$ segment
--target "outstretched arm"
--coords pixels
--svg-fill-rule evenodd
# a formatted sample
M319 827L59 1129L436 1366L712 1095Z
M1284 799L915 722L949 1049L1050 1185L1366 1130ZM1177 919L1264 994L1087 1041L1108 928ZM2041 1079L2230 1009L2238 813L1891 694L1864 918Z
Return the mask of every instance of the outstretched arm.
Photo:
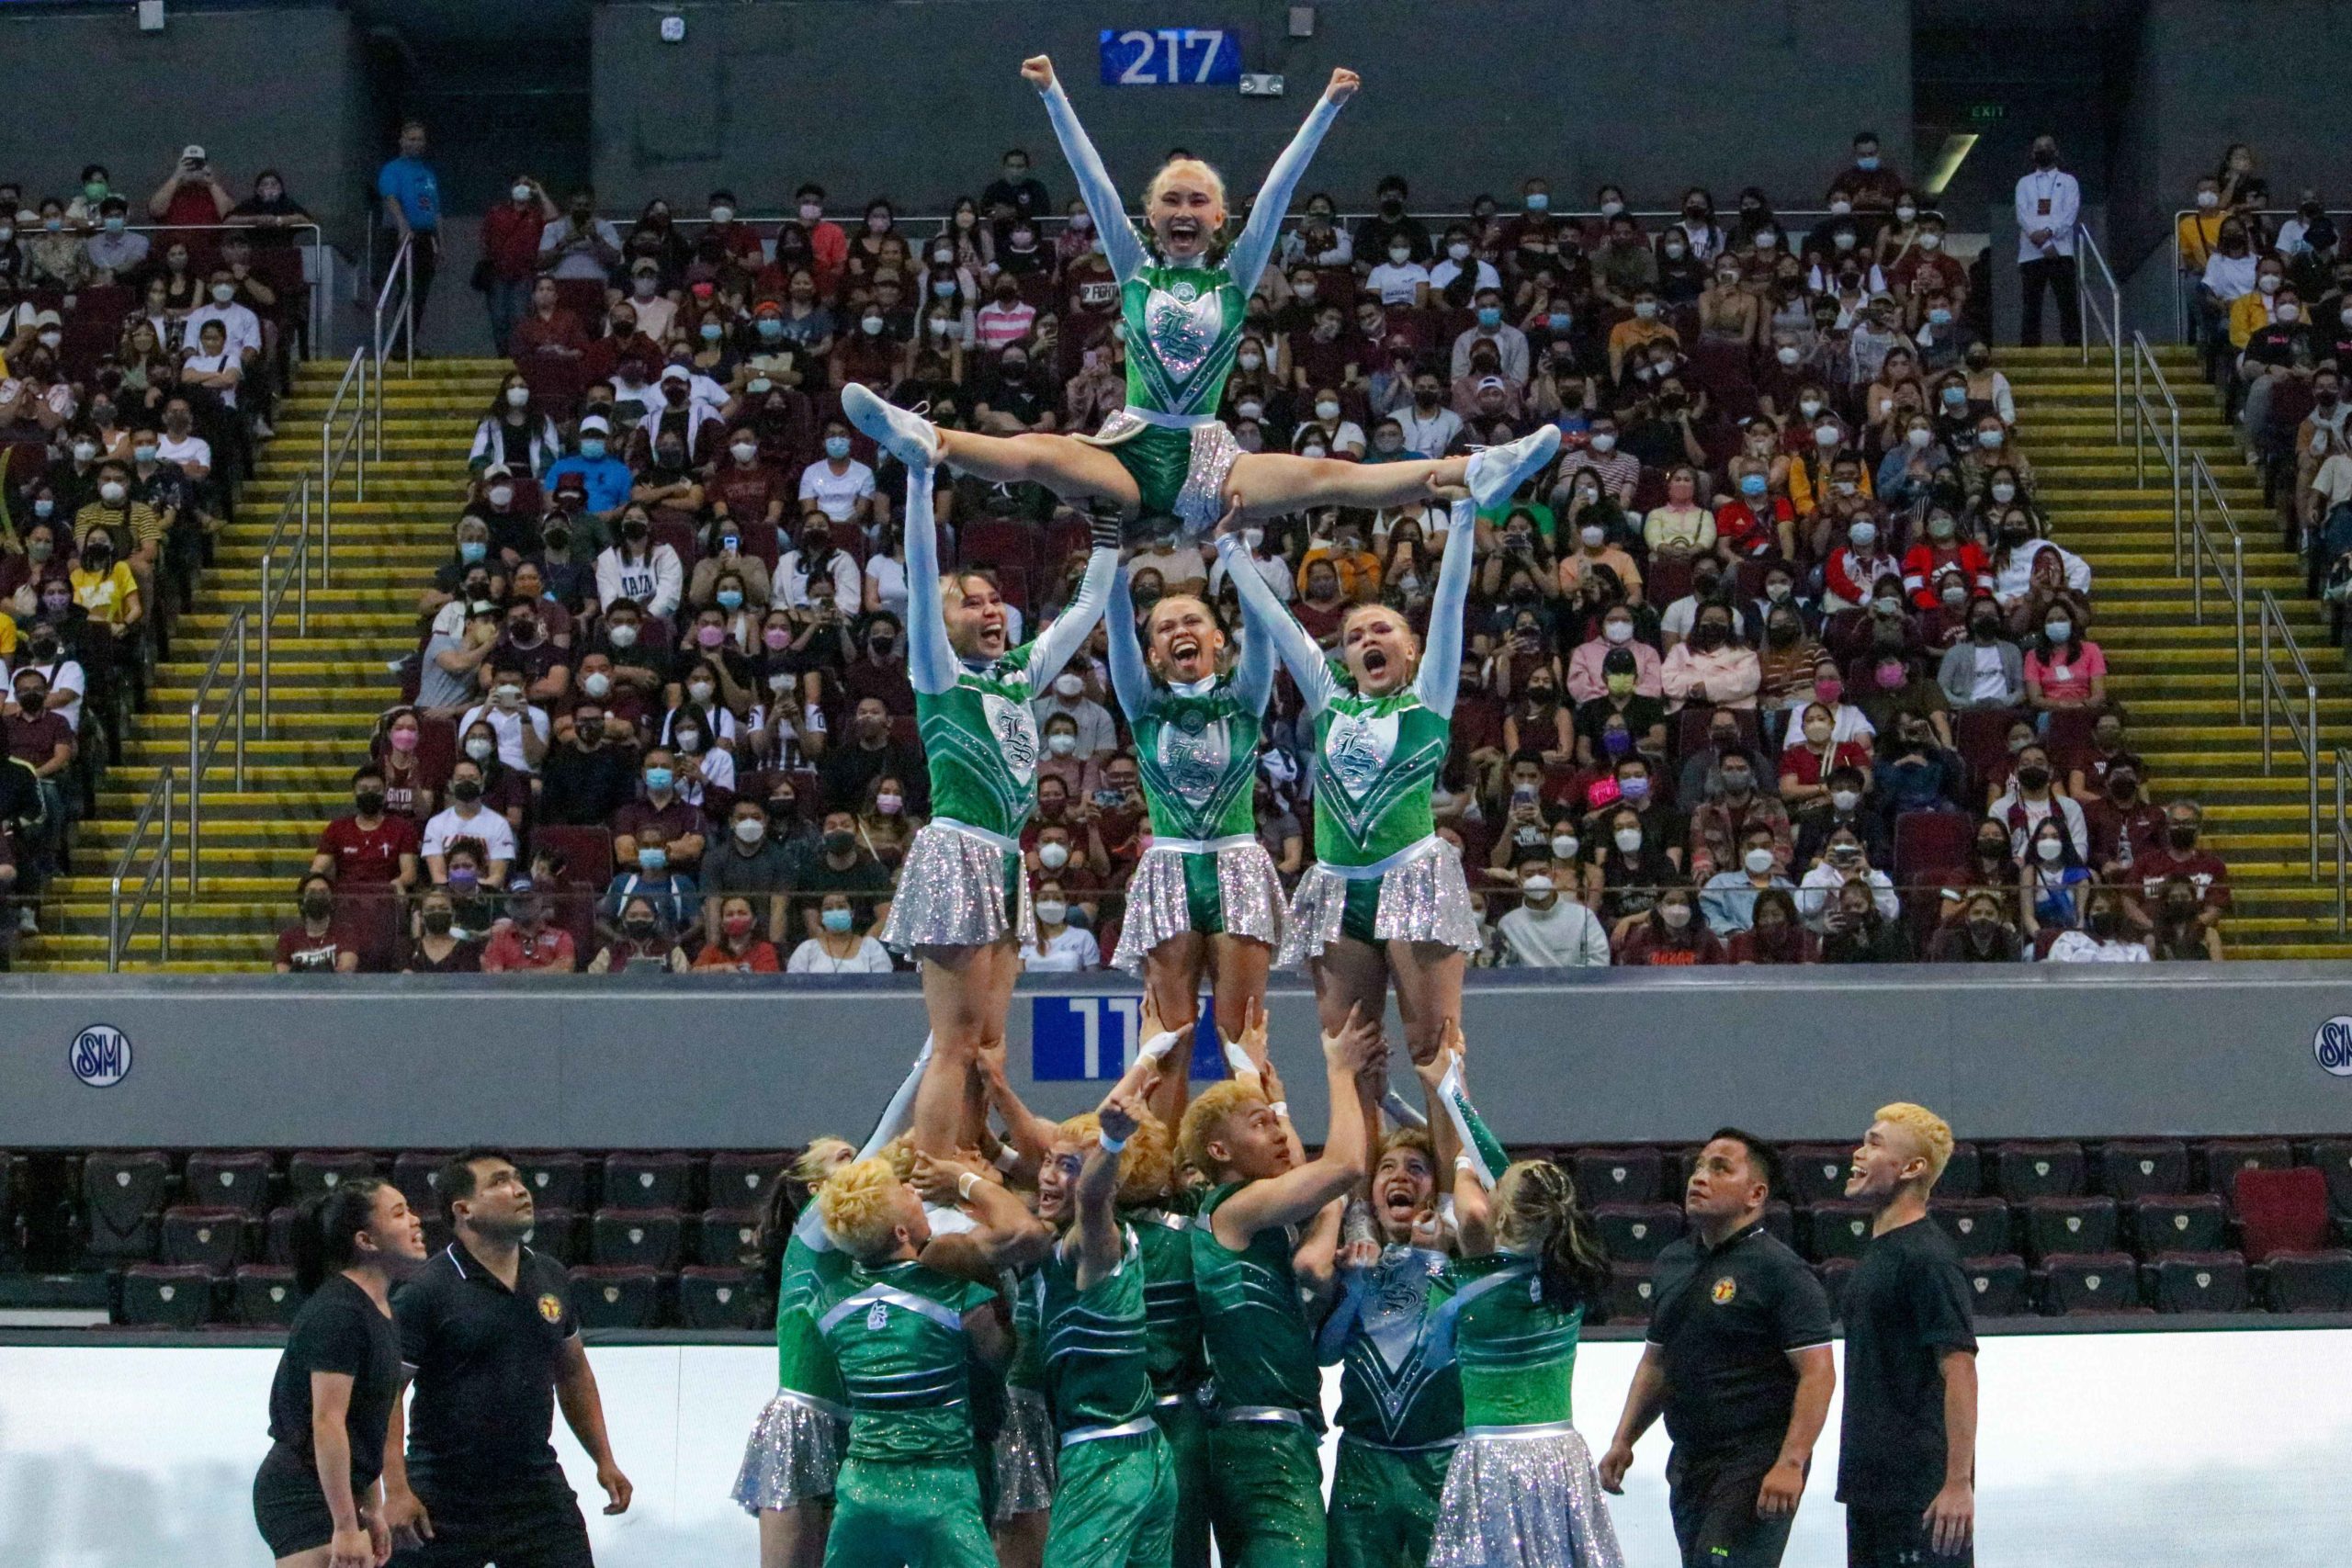
M1355 73L1342 68L1334 71L1326 90L1288 146L1273 164L1252 208L1248 223L1227 256L1230 274L1245 291L1254 288L1276 243L1294 192L1314 153L1340 107L1361 85Z
M933 1051L933 1041L929 1035L906 1077L895 1091L867 1139L854 1157L860 1159L876 1157L886 1145L910 1128L917 1092ZM818 1203L810 1201L805 1207L795 1226L795 1235L806 1245L820 1252L832 1247L823 1229Z
M1040 91L1059 145L1075 175L1081 197L1102 243L1104 254L1122 284L1140 272L1147 263L1145 253L1113 182L1057 78L1048 57L1041 55L1023 62L1021 74Z
M1027 671L1033 688L1041 690L1050 683L1084 643L1109 600L1112 581L1119 567L1117 520L1095 520L1093 546L1078 592L1033 642Z
M1243 607L1245 625L1255 629L1247 641L1257 641L1261 633L1293 677L1311 715L1321 712L1337 694L1337 686L1321 649L1296 622L1256 569L1238 534L1225 531L1218 536L1216 547Z
M1152 696L1151 678L1132 614L1133 604L1126 570L1122 565L1114 575L1110 607L1105 614L1109 669L1114 693L1130 724L1142 713Z
M1476 507L1467 497L1453 502L1447 538L1430 605L1429 632L1415 690L1425 706L1445 717L1452 716L1458 689L1466 600L1472 575Z
M1235 670L1235 694L1250 713L1262 716L1270 700L1276 659L1275 634L1245 594L1241 598L1240 648ZM1264 585L1253 564L1245 559L1227 559L1227 576L1234 576L1237 570ZM1279 618L1289 621L1286 612Z
M908 619L909 678L917 691L935 695L954 687L961 671L948 637L939 587L940 571L932 500L930 468L909 468L904 532L910 594Z

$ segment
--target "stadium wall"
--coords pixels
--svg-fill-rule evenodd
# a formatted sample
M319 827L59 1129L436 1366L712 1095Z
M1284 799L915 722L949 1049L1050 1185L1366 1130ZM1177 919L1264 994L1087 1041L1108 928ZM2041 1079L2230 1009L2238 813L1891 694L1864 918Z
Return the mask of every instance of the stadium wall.
M1336 65L1359 69L1367 85L1321 150L1308 181L1361 208L1383 173L1406 173L1417 209L1456 209L1482 191L1510 202L1522 174L1547 174L1557 207L1585 204L1600 180L1621 181L1637 207L1677 197L1685 182L1708 182L1726 209L1740 186L1758 181L1789 202L1821 190L1862 125L1881 130L1891 161L1911 164L1910 7L1880 0L1756 0L1733 7L1699 0L1335 0L1315 6L1315 37L1287 38L1288 6L1270 0L1197 0L1184 6L1074 6L1064 0L938 0L905 6L780 0L766 4L605 5L594 17L594 174L604 206L630 207L657 192L688 202L726 183L754 210L775 210L803 178L825 184L837 209L886 194L904 211L935 211L989 180L1004 147L1024 145L1057 202L1075 193L1041 109L1015 75L1022 57L1048 51L1121 189L1136 192L1173 145L1224 165L1238 192L1253 187ZM1098 30L1176 26L1238 31L1244 71L1283 73L1286 97L1241 98L1233 87L1101 85ZM659 20L684 17L684 41L662 42Z
M107 980L47 976L0 983L0 1146L452 1146L482 1140L534 1147L775 1147L865 1126L904 1072L925 1030L919 994L902 979L797 984L698 977L548 981L311 977ZM1474 1089L1500 1136L1532 1144L1673 1140L1734 1121L1781 1139L1853 1136L1879 1103L1904 1097L1935 1105L1965 1137L2305 1135L2352 1133L2352 1003L2340 968L2310 964L2204 966L1774 971L1750 967L1668 976L1610 971L1536 982L1505 973L1475 975L1464 1001ZM1040 1111L1056 1116L1090 1105L1133 1048L1134 986L1102 976L1024 982L1008 1030L1015 1075ZM1272 996L1273 1033L1306 1127L1323 1125L1323 1083L1311 1066L1312 996L1285 980Z
M247 197L258 170L274 166L284 175L289 194L322 220L331 241L350 248L359 234L356 222L381 155L372 123L364 51L354 17L333 5L220 11L172 8L162 32L141 33L131 5L90 11L14 6L0 8L0 55L17 78L16 89L0 101L0 172L22 180L28 206L46 195L73 197L85 164L102 163L133 204L133 222L146 223L145 200L174 165L182 145L202 144L235 200Z

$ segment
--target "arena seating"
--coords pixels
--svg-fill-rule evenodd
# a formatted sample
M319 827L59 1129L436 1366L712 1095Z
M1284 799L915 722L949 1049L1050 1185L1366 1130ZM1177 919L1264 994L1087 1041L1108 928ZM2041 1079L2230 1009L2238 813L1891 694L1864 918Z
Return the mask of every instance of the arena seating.
M1959 1249L1982 1315L2352 1312L2352 1140L2043 1141L1960 1145L1930 1212ZM424 1209L430 1247L448 1242L427 1183L435 1153L96 1151L0 1157L0 1320L26 1273L76 1273L106 1283L116 1323L127 1327L282 1326L297 1305L288 1248L292 1201L327 1181L366 1174L390 1178ZM583 1324L594 1328L760 1329L764 1310L752 1280L761 1210L786 1153L523 1151L516 1158L540 1202L533 1245L573 1269ZM1579 1174L1592 1216L1617 1269L1610 1320L1642 1321L1654 1260L1685 1228L1679 1199L1691 1149L1675 1145L1539 1149ZM1841 1198L1845 1150L1828 1144L1789 1147L1792 1191L1768 1210L1767 1227L1804 1253L1834 1292L1869 1239L1868 1211Z

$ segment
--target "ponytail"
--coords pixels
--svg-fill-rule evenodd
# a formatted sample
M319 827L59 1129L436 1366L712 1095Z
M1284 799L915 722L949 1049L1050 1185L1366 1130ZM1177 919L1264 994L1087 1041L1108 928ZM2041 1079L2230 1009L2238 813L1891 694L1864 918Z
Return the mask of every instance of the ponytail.
M755 1299L774 1303L780 1292L783 1260L799 1219L815 1190L835 1164L830 1145L846 1148L846 1144L836 1138L814 1138L807 1149L770 1184L752 1253L742 1259L752 1270L752 1289Z
M1511 1165L1497 1186L1498 1235L1505 1244L1537 1256L1544 1295L1556 1305L1597 1304L1611 1281L1611 1262L1579 1208L1572 1179L1565 1169L1549 1160L1530 1160Z
M298 1289L304 1296L314 1292L330 1275L350 1266L357 1257L356 1236L372 1224L377 1193L385 1184L374 1177L345 1180L304 1201L298 1209L290 1237Z

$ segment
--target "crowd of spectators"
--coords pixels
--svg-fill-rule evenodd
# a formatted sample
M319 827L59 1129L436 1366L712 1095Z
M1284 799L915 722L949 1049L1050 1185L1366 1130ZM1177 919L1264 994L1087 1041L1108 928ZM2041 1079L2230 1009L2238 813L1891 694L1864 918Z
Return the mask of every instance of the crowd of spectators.
M284 378L307 300L297 231L309 219L275 171L262 171L239 200L199 145L186 146L151 195L119 187L105 166L87 166L71 197L37 191L0 175L0 669L8 682L0 700L0 907L10 932L36 930L36 895L64 863L71 824L87 812L129 712L140 705L219 527L229 519Z

